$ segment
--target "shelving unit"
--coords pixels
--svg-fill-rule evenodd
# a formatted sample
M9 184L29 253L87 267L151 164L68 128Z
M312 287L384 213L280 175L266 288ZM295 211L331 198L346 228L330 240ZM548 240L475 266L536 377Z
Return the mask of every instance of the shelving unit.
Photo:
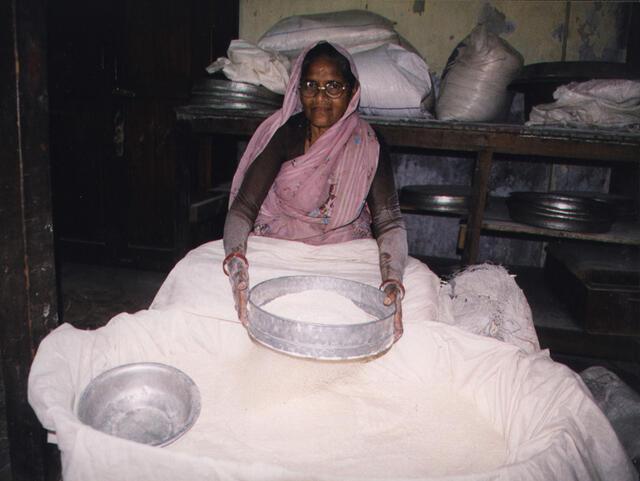
M502 160L494 154L509 154L531 162L550 163L585 163L597 166L609 166L640 163L640 133L537 127L527 127L522 125L387 119L378 117L365 117L389 146L455 152L472 152L476 154L470 208L464 219L464 234L459 244L463 246L462 265L477 263L480 236L493 233L547 239L567 239L640 246L640 222L616 223L608 234L591 234L560 231L529 226L510 220L506 207L502 202L487 202L489 178L493 162ZM562 308L546 288L538 268L521 273L520 278L534 313L534 318L543 346L560 352L610 356L618 354L626 358L638 359L636 352L640 352L640 337L596 336L587 333ZM189 249L189 212L196 184L195 163L193 156L193 144L211 135L247 140L266 115L242 111L232 112L193 106L185 106L177 109L177 116L181 130L182 160L179 178L183 181L178 209L184 216L178 219L182 226L184 253ZM404 210L413 213L429 214L429 212ZM198 197L198 202L207 202Z
M591 233L571 232L537 227L517 222L510 219L504 198L493 198L485 211L484 219L482 223L482 230L544 237L590 241L628 245L640 245L640 222L615 222L609 232L603 233Z

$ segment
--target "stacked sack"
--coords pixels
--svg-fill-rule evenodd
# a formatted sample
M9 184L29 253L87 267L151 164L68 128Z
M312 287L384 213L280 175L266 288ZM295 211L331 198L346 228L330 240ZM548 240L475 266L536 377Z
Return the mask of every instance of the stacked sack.
M284 92L286 81L282 74L283 68L288 71L291 63L308 44L324 40L340 44L353 55L362 88L360 110L364 114L391 117L431 117L429 111L434 105L433 85L427 64L421 56L397 34L390 20L369 11L351 10L347 11L286 17L274 25L259 39L257 47L241 40L233 41L228 50L228 59L219 59L206 69L210 74L221 69L228 78L264 86L278 93ZM242 56L235 51L242 48Z
M436 107L436 117L441 120L451 120L484 122L505 120L510 108L513 98L507 87L517 76L524 63L522 55L518 52L502 38L488 30L484 24L480 24L462 41L458 45L450 56L442 76Z

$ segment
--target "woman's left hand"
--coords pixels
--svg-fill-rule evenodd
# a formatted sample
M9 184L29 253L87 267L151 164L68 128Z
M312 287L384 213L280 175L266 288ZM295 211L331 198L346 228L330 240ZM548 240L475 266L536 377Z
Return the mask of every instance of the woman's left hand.
M399 281L390 280L383 282L381 287L385 295L384 305L388 306L395 302L396 310L394 316L394 342L398 341L403 334L402 311L402 300L404 296L404 288Z

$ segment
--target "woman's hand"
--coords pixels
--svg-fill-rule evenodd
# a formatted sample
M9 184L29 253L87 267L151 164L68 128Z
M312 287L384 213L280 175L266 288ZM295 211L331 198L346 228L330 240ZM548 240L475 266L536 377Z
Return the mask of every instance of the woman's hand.
M405 292L404 287L400 281L393 279L385 280L380 287L384 291L385 297L383 302L385 306L388 306L395 302L396 310L394 316L394 342L398 341L403 334L402 311L402 301Z
M248 263L244 256L238 255L236 256L228 256L224 263L224 271L228 274L232 290L235 306L238 316L238 318L246 328L248 324L248 312L247 308L249 289L249 282Z

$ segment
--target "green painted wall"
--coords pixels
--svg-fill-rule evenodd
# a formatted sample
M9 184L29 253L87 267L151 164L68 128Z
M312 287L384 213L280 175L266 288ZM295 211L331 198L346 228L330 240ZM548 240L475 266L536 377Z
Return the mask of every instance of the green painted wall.
M306 14L353 9L367 9L384 16L396 22L396 30L422 54L433 72L440 74L455 46L481 21L486 22L494 32L498 33L523 55L526 63L567 60L595 60L624 61L629 2L537 0L533 1L495 0L491 1L471 0L353 0L240 0L240 37L255 43L264 32L280 19L292 15Z

